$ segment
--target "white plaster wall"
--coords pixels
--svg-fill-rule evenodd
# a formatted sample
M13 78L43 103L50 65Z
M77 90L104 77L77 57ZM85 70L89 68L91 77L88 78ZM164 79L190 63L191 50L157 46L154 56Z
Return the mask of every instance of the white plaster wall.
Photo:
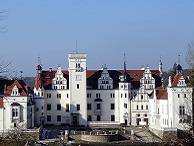
M21 97L4 97L4 101L5 113L6 114L5 119L6 122L5 127L5 131L6 131L14 127L14 123L12 123L12 116L11 118L12 114L12 108L11 104L14 102L16 102L20 104L23 109L22 108L23 113L21 114L24 114L20 116L22 116L22 120L19 124L19 126L22 126L22 128L27 128L27 97L23 97L19 96Z
M63 123L66 123L69 118L69 112L66 112L66 104L68 104L70 103L69 90L45 90L45 95L44 99L45 99L44 103L45 119L45 124L49 124L60 125ZM51 110L47 110L47 104L51 104ZM61 104L61 110L57 110L57 104ZM51 121L47 121L47 115L51 115ZM57 121L57 115L61 115L61 121ZM51 94L51 98L47 98L47 94ZM61 98L57 98L57 94L61 94ZM68 93L68 97L67 95Z
M86 82L86 54L85 54L71 53L73 54L69 54L69 70L69 80L70 98L70 104L71 104L70 108L70 112L73 113L79 113L79 124L82 125L87 125L87 107ZM80 72L76 72L76 62L79 62L82 70ZM81 105L80 106L80 111L77 111L77 104ZM79 89L77 89L77 85L79 84ZM80 79L76 79L79 75Z

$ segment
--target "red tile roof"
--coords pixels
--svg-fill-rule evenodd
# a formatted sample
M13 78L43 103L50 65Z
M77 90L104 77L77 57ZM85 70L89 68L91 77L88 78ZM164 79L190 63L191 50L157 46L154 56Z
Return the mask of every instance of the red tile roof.
M35 87L39 87L37 86L43 84L43 85L45 89L51 89L52 84L52 80L55 76L56 70L51 70L53 71L47 70L46 71L42 71L42 75L41 75L42 80L38 82L38 77L39 79L40 75L37 74L35 81ZM101 76L101 74L102 70L87 70L86 72L87 84L88 88L91 87L91 89L97 89L98 87L98 80ZM140 84L140 80L143 76L144 70L126 70L127 74L130 75L130 76L132 83L133 88L139 88ZM115 89L118 88L119 76L125 71L121 70L108 70L108 71L110 75L113 80L113 85ZM160 71L158 70L151 70L152 76L155 78L156 82L156 87L160 87L161 86L161 82ZM63 70L63 75L67 80L67 87L70 88L68 87L69 81L68 83L69 78L69 74L68 70Z
M161 90L156 90L156 95L157 93L156 97L157 95L157 99L168 99L168 97L167 90L163 89L164 90L159 89Z
M19 90L20 96L27 96L26 84L25 84L23 80L14 80L14 81L11 85L7 85L6 87L5 96L10 96L12 92L13 87L16 86L17 86L17 87Z
M181 74L176 74L173 79L172 87L176 87L178 84L180 77L183 76L183 77L186 81L186 77L185 77ZM186 82L187 87L191 87L191 84L188 82Z
M0 97L0 108L2 108L4 104L3 103L3 99L4 98Z

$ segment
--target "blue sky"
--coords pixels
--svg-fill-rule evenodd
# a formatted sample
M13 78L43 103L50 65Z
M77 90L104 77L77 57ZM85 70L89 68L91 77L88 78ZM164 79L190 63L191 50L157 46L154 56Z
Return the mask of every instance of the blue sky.
M38 54L41 58L43 69L51 68L56 69L60 63L62 69L68 69L68 54L76 50L76 41L77 41L77 51L87 53L87 65L88 69L100 69L105 63L109 69L123 69L123 54L126 53L127 69L140 69L142 65L146 66L147 64L153 69L157 69L160 57L162 58L164 70L169 70L178 59L178 53L180 53L181 63L185 69L188 66L185 62L185 57L187 50L187 44L194 40L194 0L30 0L0 0L0 9L7 12L3 14L7 17L5 21L0 21L0 26L6 26L6 33L0 33L0 56L9 60L13 60L12 66L18 71L22 70L24 75L35 76L36 70L35 70L38 63Z

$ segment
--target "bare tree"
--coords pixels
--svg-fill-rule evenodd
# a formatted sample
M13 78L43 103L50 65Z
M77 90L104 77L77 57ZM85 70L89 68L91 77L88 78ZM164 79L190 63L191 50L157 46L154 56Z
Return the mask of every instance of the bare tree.
M0 11L0 21L2 21L6 19L6 17L7 16L3 15L6 11ZM5 31L5 27L0 26L0 32L4 32Z
M5 73L9 73L7 72L11 71L10 64L11 66L12 61L7 61L2 57L0 57L0 76Z
M25 126L23 125L18 125L12 129L8 130L9 131L5 133L6 137L5 136L6 141L7 141L11 143L15 146L19 146L23 145L27 142L32 143L30 144L34 144L37 139L38 141L37 135L32 133L33 132L30 132L23 128Z
M186 61L189 67L189 68L193 68L194 66L194 43L191 41L187 46L187 52L186 57Z

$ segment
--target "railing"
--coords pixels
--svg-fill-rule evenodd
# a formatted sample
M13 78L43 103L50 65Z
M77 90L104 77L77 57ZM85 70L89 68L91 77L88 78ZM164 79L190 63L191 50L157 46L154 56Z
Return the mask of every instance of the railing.
M119 125L120 123L119 122L111 121L92 121L88 122L89 126L90 124L94 125L92 124L96 125L94 124L105 125L112 125L110 124L115 125Z
M131 131L130 130L122 131L117 131L119 130L113 131L103 131L99 130L87 131L76 131L72 130L68 133L71 135L109 135L122 134L120 135L125 134L131 134Z

